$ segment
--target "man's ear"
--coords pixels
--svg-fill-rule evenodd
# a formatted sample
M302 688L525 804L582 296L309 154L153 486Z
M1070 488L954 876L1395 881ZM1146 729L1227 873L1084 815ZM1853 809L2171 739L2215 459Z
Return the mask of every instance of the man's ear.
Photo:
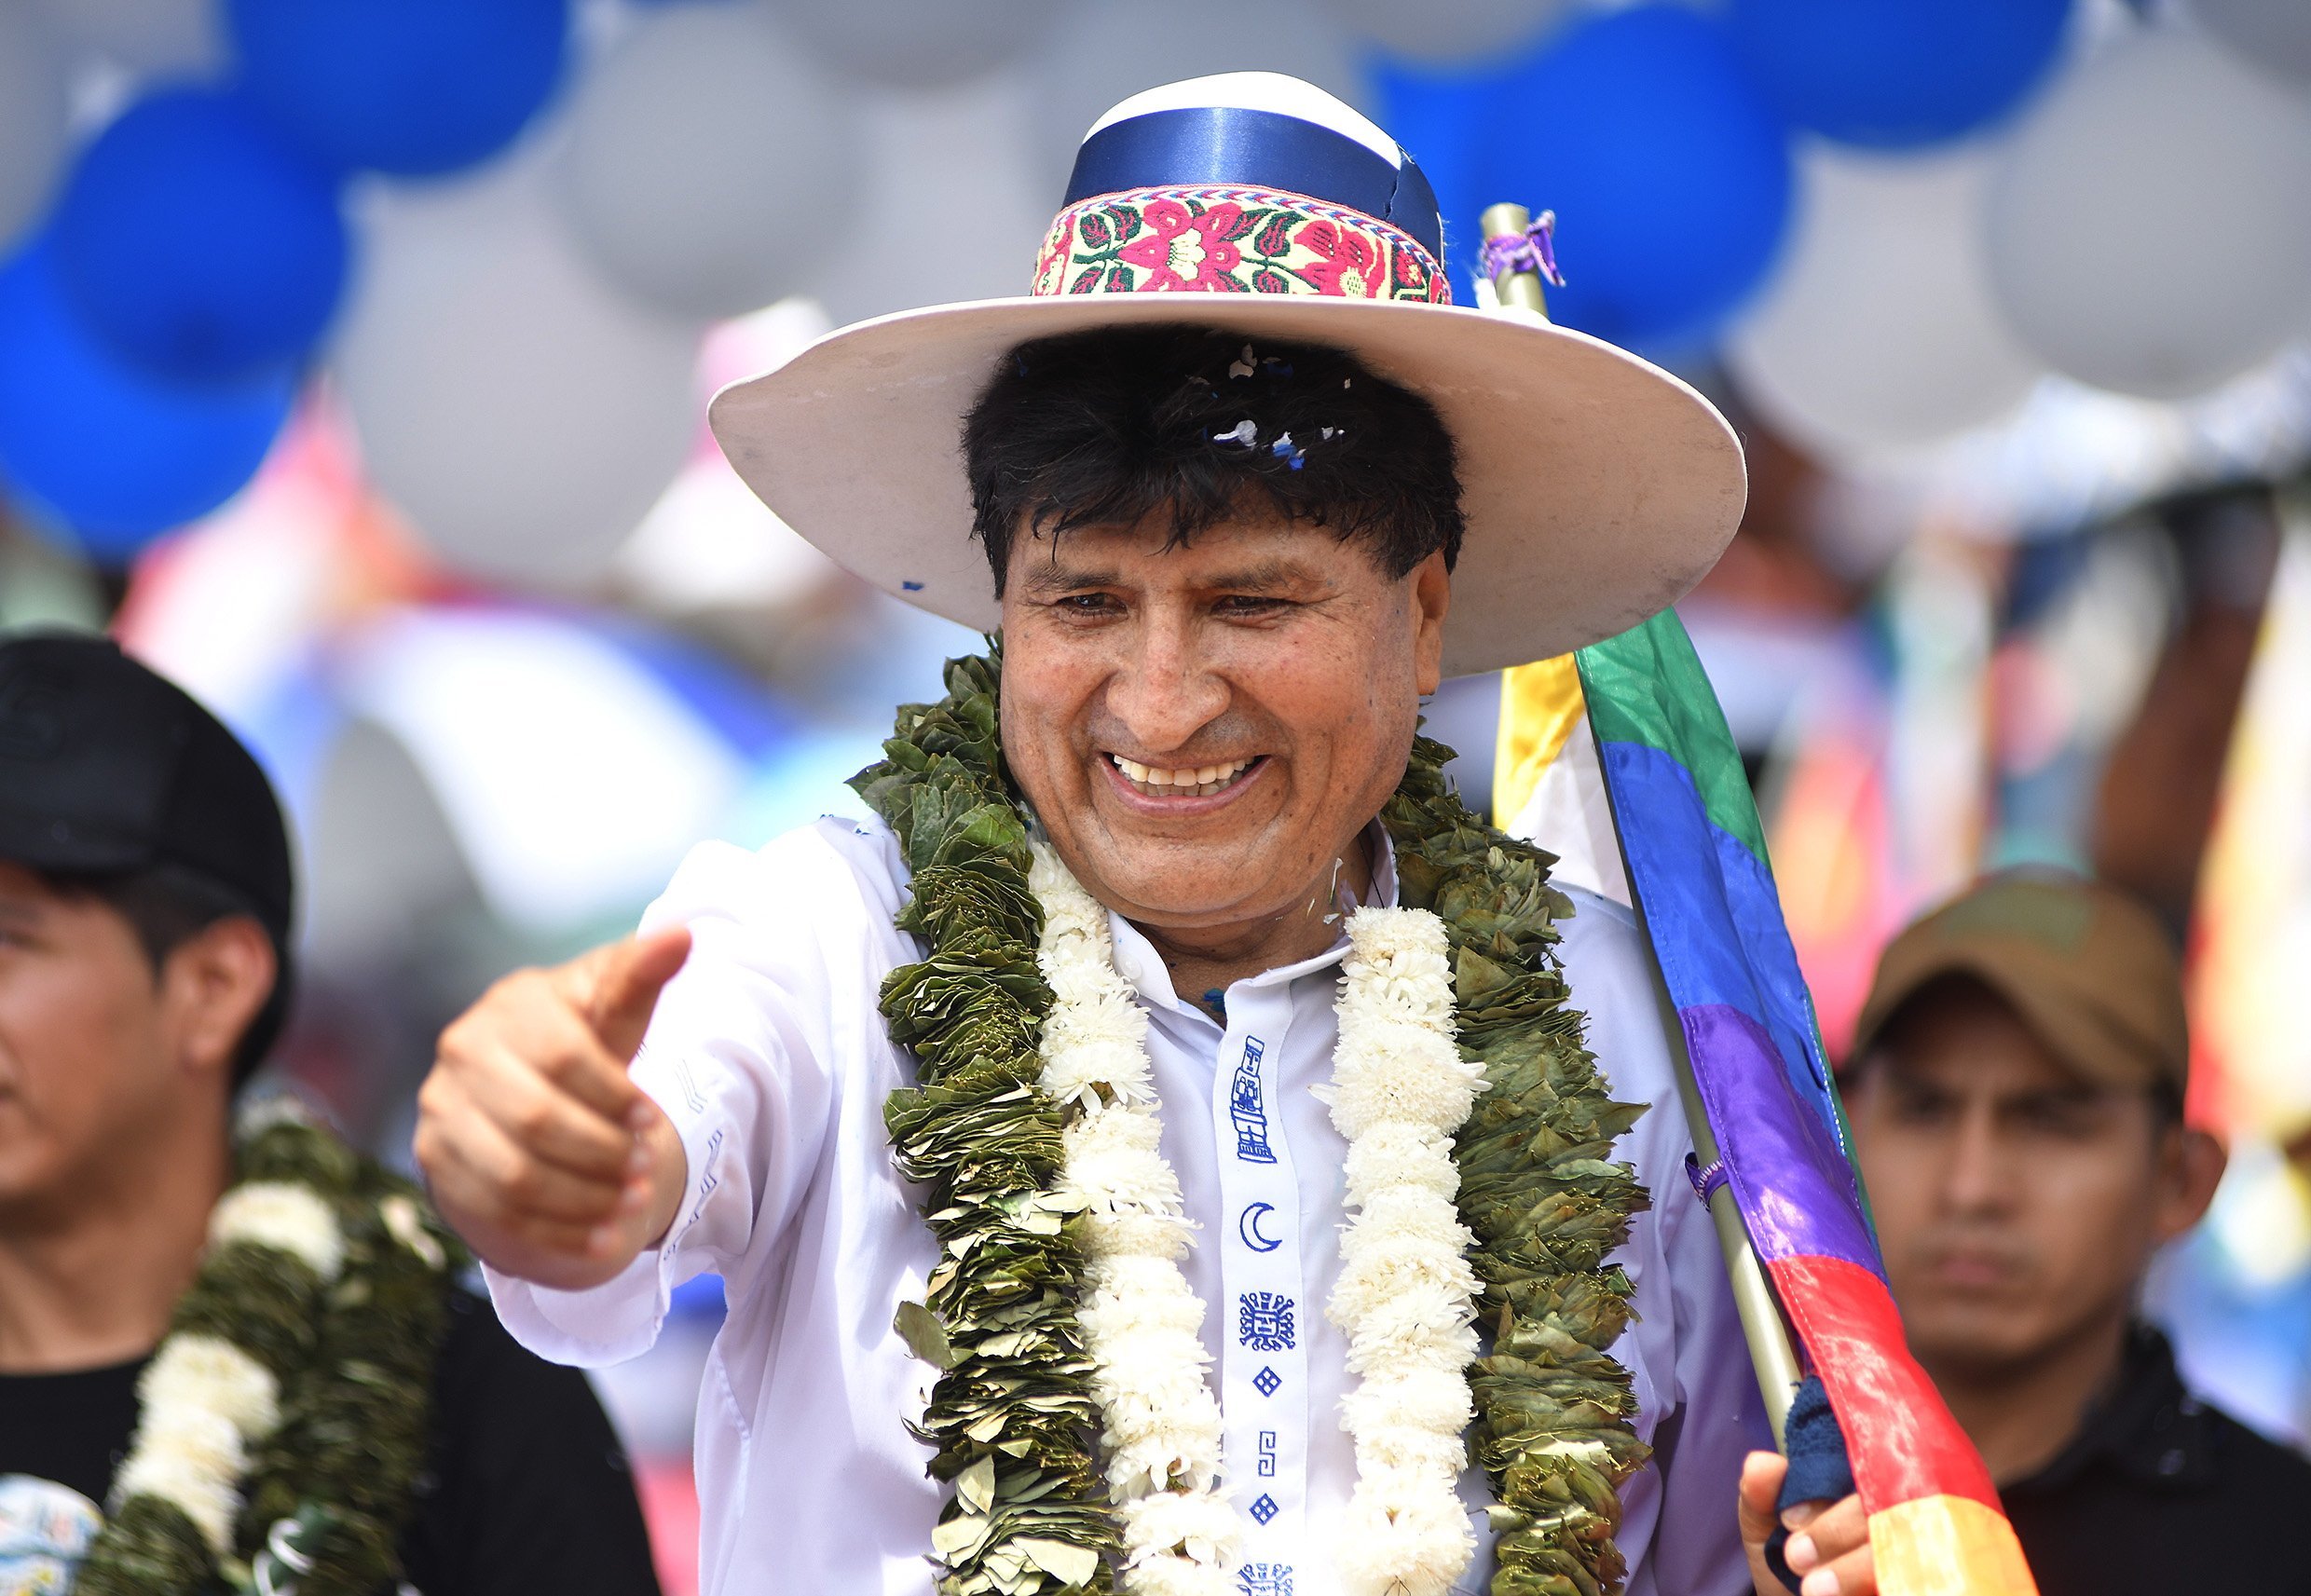
M1433 552L1409 572L1415 632L1416 690L1423 696L1438 691L1442 678L1441 665L1443 624L1450 602L1450 577L1442 550Z
M162 1003L175 1041L178 1060L188 1071L229 1072L242 1037L265 1007L279 976L279 965L269 935L253 920L237 916L217 921L185 940L165 958L160 974Z
M2161 1153L2161 1200L2156 1220L2156 1238L2161 1245L2182 1235L2197 1223L2209 1206L2227 1165L2227 1150L2218 1137L2188 1125L2177 1125L2164 1132Z

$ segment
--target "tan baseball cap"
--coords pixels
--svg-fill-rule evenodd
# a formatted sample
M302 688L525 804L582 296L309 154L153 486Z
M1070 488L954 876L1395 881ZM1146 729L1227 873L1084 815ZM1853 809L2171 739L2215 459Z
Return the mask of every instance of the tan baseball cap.
M2180 1096L2188 1081L2188 1033L2179 962L2165 929L2142 905L2113 886L2064 872L2031 868L1990 876L1910 926L1886 948L1857 1027L1853 1057L1860 1057L1905 1002L1939 976L1974 975L2009 1003L2042 1041L2085 1080L2124 1086L2167 1085Z

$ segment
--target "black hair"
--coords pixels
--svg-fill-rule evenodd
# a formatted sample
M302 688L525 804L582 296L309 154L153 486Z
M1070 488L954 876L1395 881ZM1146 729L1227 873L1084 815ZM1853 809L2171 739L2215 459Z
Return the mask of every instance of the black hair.
M196 935L227 918L246 918L265 929L265 918L247 895L204 873L170 862L125 872L79 874L39 873L44 883L62 895L94 898L120 916L131 927L157 977L169 955ZM238 1041L233 1061L232 1089L237 1094L267 1058L284 1026L293 986L287 950L269 929L266 930L276 954L276 976L267 1001Z
M1430 402L1334 348L1183 326L1091 330L1025 343L1005 356L966 418L964 445L974 506L974 534L983 543L1001 596L1015 533L1058 537L1079 527L1135 525L1152 514L1169 513L1169 549L1254 504L1366 545L1386 575L1400 579L1440 549L1451 567L1464 530L1454 443Z

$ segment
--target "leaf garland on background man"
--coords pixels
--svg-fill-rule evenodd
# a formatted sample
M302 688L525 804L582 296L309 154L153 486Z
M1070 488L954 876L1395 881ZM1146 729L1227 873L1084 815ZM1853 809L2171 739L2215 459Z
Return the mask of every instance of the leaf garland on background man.
M246 1115L237 1143L235 1178L212 1217L210 1248L139 1387L141 1416L106 1518L75 1577L78 1596L212 1596L220 1590L295 1589L299 1596L376 1596L400 1581L398 1545L424 1462L434 1362L445 1326L447 1282L464 1256L408 1183L388 1174L280 1099Z
M898 1168L927 1188L923 1207L941 1251L923 1304L903 1305L896 1325L915 1351L942 1369L918 1433L937 1449L929 1472L957 1487L934 1535L944 1596L1111 1590L1116 1534L1090 1441L1097 1422L1078 1306L1084 1265L1077 1221L1051 1192L1061 1160L1060 1107L1038 1086L1037 1034L1053 1001L1034 961L1041 918L1028 886L1028 821L1001 763L998 644L988 656L949 662L942 703L902 706L884 758L851 784L896 831L912 875L912 899L896 923L925 941L929 956L887 978L881 1003L895 1043L916 1053L919 1084L895 1092L885 1109ZM1553 951L1569 901L1547 883L1548 854L1494 830L1462 806L1441 774L1451 750L1418 737L1403 782L1380 816L1395 842L1402 904L1434 911L1448 928L1461 1051L1484 1068L1485 1088L1457 1139L1460 1216L1471 1231L1488 1344L1470 1371L1477 1416L1469 1439L1496 1494L1493 1596L1600 1596L1620 1589L1619 1488L1650 1454L1634 1434L1632 1375L1608 1351L1630 1319L1631 1282L1607 1258L1648 1199L1633 1170L1608 1153L1645 1107L1615 1103L1604 1088Z

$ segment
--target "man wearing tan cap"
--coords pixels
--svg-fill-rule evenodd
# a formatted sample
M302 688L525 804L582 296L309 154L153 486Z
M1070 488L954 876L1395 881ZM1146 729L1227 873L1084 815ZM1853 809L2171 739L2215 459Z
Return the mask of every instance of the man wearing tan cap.
M1860 1023L1845 1095L1890 1276L1914 1351L1988 1462L2044 1596L2115 1596L2191 1589L2258 1593L2311 1592L2311 1464L2256 1435L2185 1390L2165 1338L2135 1316L2142 1279L2156 1248L2189 1230L2206 1210L2224 1164L2221 1144L2182 1122L2189 1044L2179 971L2165 933L2145 909L2112 888L2064 874L2018 871L1990 878L1904 932L1886 951Z

